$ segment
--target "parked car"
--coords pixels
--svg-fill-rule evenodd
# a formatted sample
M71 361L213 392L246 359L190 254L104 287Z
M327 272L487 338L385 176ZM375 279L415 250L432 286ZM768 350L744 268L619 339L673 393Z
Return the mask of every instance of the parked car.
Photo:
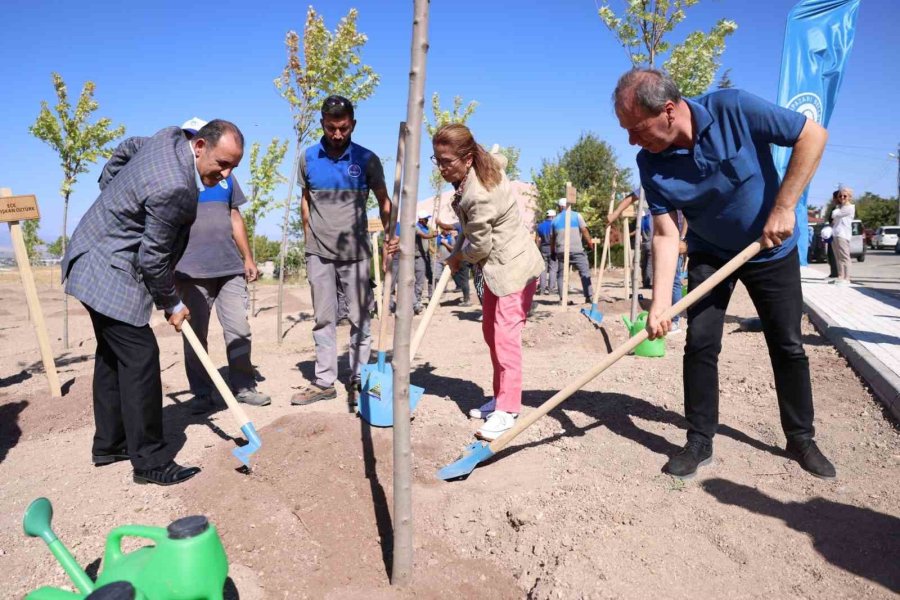
M877 229L873 241L874 248L879 249L890 248L895 247L900 240L899 233L900 235L900 226L882 226Z
M820 223L812 226L813 230L813 236L808 249L807 262L811 264L827 262L827 250L825 242L821 237L821 231L826 224ZM850 249L851 259L855 258L859 262L864 262L866 255L866 246L864 242L864 237L862 223L860 220L853 220L852 225ZM895 251L900 253L900 249Z
M864 244L869 248L874 249L874 241L875 229L871 228L864 228Z

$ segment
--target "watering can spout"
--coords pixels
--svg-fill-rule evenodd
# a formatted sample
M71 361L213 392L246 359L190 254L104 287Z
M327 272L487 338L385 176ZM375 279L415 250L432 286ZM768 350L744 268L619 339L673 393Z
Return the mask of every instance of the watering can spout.
M633 323L627 316L623 316L622 318L624 323L625 324L627 329L631 332L633 328Z

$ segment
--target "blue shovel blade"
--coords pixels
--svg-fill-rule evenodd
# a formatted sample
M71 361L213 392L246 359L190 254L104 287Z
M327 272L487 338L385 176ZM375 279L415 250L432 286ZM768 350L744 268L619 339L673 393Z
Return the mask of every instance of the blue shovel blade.
M249 444L232 449L232 453L239 460L249 469L250 465L249 457L261 448L261 440L252 422L247 422L241 429Z
M603 319L603 314L598 308L598 304L592 304L590 310L582 308L581 313L591 320L597 324L601 324Z
M393 375L389 365L386 365L386 372L380 372L373 368L369 370L369 376L364 381L358 404L358 411L361 418L371 425L381 427L390 427L394 424L393 411ZM425 389L411 384L409 388L410 402L410 414L414 411L422 397Z
M472 472L476 466L492 457L494 453L490 448L489 442L476 441L466 447L461 457L454 462L437 471L437 477L442 480L451 480L466 476Z

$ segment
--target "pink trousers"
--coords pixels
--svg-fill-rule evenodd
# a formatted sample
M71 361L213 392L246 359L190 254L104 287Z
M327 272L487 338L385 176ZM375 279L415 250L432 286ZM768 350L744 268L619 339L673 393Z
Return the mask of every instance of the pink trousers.
M521 334L526 321L526 316L531 306L537 283L536 279L530 282L520 291L500 297L494 295L485 281L483 300L483 313L482 328L485 341L489 349L493 367L493 391L496 402L496 409L511 413L520 413L522 401L522 357Z

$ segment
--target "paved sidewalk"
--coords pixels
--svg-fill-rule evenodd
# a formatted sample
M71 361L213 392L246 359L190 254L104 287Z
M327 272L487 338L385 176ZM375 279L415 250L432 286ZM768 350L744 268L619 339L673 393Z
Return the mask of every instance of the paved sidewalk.
M827 283L825 274L807 267L801 267L802 287L805 307L813 323L837 348L870 385L878 398L884 403L896 418L900 420L900 300L874 290L855 285L845 286Z

